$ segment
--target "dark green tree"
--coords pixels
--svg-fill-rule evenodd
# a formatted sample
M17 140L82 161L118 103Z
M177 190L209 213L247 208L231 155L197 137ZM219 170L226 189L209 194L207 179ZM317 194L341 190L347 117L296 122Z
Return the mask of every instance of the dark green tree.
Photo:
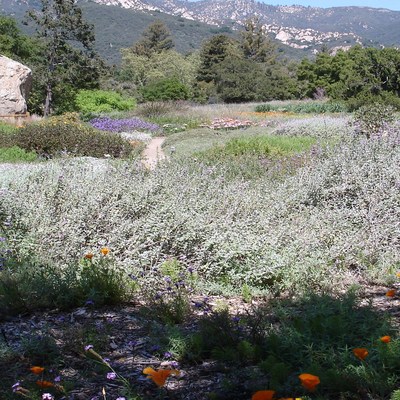
M15 20L12 18L0 15L0 53L6 56L21 62L25 62L33 56L35 52L35 48L37 45L32 39L27 36L22 34L19 29Z
M333 99L346 101L351 109L355 109L361 106L378 102L391 104L400 109L400 51L393 48L378 49L374 48L363 48L358 45L353 47L348 52L340 51L333 55L323 52L319 53L314 61L304 60L300 63L297 75L299 80L306 88L307 95L311 97L320 87Z
M244 25L244 30L240 34L240 47L242 50L245 58L258 62L267 62L271 63L275 61L276 57L276 47L266 34L264 29L258 17L247 20Z
M259 100L259 96L258 89L262 83L263 75L262 67L257 63L248 59L244 59L236 56L227 56L218 66L216 80L215 78L216 90L219 96L224 102L231 103L247 102L252 101Z
M132 48L132 52L137 55L150 57L153 53L160 53L163 51L172 49L174 45L172 38L171 33L167 26L160 20L156 20L153 24L149 25L146 30L142 34L142 39L135 43Z
M237 42L229 36L223 34L219 34L213 36L204 43L200 51L200 64L197 75L197 81L212 82L216 80L218 73L217 69L219 64L228 56L236 56L240 57L240 52L237 45Z
M85 22L80 8L76 6L75 0L41 0L41 11L28 11L28 21L35 23L37 36L43 45L41 63L36 65L36 77L35 88L38 100L43 96L44 100L43 113L47 117L54 109L58 112L67 111L73 108L73 100L77 89L88 89L97 87L102 65L94 49L94 33L93 26Z

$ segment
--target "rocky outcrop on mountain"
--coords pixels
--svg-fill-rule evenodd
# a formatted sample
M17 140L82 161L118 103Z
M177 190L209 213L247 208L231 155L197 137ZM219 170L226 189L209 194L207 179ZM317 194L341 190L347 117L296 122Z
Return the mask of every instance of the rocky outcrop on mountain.
M90 0L75 0L89 22L94 24L99 52L105 59L117 64L121 61L119 49L129 47L138 40L145 28L144 19L148 25L156 19L161 19L173 33L177 50L184 53L191 52L200 46L202 41L213 34L242 30L245 21L250 18L257 17L268 35L289 58L301 58L315 54L323 48L331 49L348 48L356 44L368 47L391 47L400 48L400 12L383 8L359 7L333 7L327 8L298 6L276 6L268 4L268 0ZM19 20L23 20L26 10L30 8L40 9L41 0L0 0L0 11L14 16Z
M32 74L30 69L24 65L0 54L0 116L3 116L19 114L25 114L27 111L27 106L26 102L32 83Z
M336 46L357 44L395 46L400 43L400 12L382 8L360 7L335 7L329 8L307 7L295 5L291 6L274 6L255 0L200 0L196 1L178 0L85 0L104 5L115 6L146 12L160 12L221 27L226 26L239 29L248 18L258 17L268 34L284 44L294 48L308 50L318 49L323 45ZM390 35L383 26L391 27Z

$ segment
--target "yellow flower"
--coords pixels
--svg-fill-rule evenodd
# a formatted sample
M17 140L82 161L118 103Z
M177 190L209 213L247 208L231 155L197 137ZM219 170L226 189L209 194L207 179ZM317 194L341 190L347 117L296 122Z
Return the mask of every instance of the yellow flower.
M34 374L39 375L43 372L45 368L38 366L32 366L30 369L30 371Z
M364 360L366 358L369 353L367 349L365 348L355 348L352 350L354 355L361 360Z
M270 390L263 390L262 391L258 391L252 395L252 400L272 400L274 396L275 392L276 391Z
M320 384L320 380L319 377L311 374L305 373L299 375L299 378L303 387L310 391L315 391L317 385Z
M400 271L396 273L396 277L399 278L400 278Z
M384 343L389 343L391 341L391 337L389 336L384 336L380 338L380 341Z
M164 386L165 383L167 378L171 375L179 375L179 371L177 370L171 370L161 369L157 370L157 371L150 367L148 367L143 370L143 372L148 378L152 379L155 384L160 387Z
M108 255L110 251L107 247L102 247L100 251L103 256L107 256Z

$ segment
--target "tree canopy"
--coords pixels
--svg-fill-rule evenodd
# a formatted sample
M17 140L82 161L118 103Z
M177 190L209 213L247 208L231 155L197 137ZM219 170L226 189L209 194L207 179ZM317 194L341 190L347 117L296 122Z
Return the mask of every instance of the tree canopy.
M93 26L84 21L81 9L77 7L74 0L41 0L41 11L28 11L28 21L33 22L36 28L36 35L42 44L42 53L41 62L36 65L36 90L43 93L44 97L43 114L48 115L54 111L67 111L73 107L73 101L76 91L83 88L97 88L102 65L94 50L94 35ZM35 105L38 110L39 105Z
M139 56L145 56L149 57L155 53L159 53L163 51L172 49L174 46L170 30L167 27L162 21L156 20L155 22L148 26L146 30L142 34L142 39L137 42L132 46L131 51L135 54Z

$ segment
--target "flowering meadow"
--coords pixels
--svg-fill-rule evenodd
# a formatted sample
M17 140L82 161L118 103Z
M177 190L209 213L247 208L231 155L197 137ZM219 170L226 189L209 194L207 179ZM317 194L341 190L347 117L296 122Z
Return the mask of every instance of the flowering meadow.
M157 124L150 123L143 120L139 118L123 118L121 119L105 117L99 117L89 121L90 125L99 130L117 133L123 132L144 131L155 132L161 129Z
M151 172L136 159L57 158L41 163L0 166L0 368L4 371L0 389L0 399L9 400L24 397L34 400L145 400L149 399L222 400L287 400L398 400L400 393L400 349L398 309L400 302L400 136L396 125L384 127L384 132L359 132L350 115L284 119L267 124L263 115L242 130L234 124L242 119L222 115L219 121L235 121L220 131L204 127L169 134L166 144L177 151ZM142 130L134 118L115 120L104 118L90 121L98 129L128 133ZM142 129L151 133L159 128L148 126Z

